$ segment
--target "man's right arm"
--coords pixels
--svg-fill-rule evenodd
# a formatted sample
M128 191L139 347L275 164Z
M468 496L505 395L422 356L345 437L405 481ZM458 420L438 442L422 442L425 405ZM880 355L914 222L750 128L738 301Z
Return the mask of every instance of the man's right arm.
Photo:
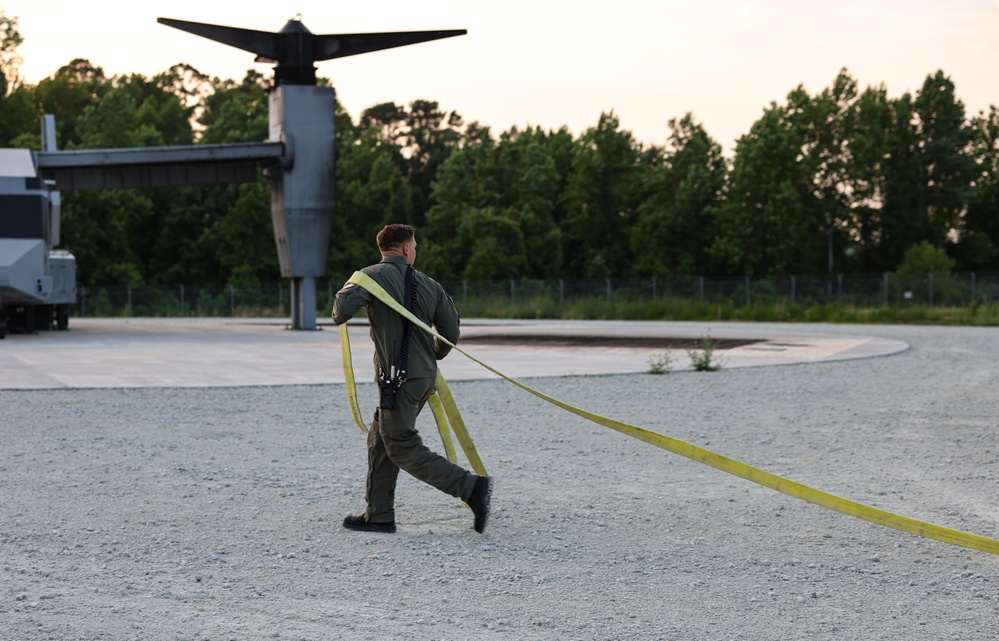
M372 300L372 295L363 288L352 283L348 283L336 293L333 304L332 317L337 326L345 323L356 314L359 309L364 306Z
M460 334L460 318L452 300L441 287L439 303L436 310L433 324L438 333L456 345ZM435 339L434 344L436 360L442 360L451 350L451 346Z

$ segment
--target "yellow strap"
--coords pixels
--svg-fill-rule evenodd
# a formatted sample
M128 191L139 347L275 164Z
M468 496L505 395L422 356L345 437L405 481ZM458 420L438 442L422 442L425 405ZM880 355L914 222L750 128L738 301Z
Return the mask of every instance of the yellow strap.
M450 432L448 428L448 420L442 403L439 395L435 392L430 397L428 401L438 427L438 429L445 451L446 458L452 463L457 463L457 458Z
M456 437L470 465L475 473L481 476L487 476L485 468L480 458L465 424L459 412L451 391L442 375L438 369L436 384L439 397Z
M506 375L459 348L403 308L369 277L356 271L349 281L366 289L415 324L485 368L533 395L581 417L658 447L785 494L844 514L911 534L993 554L999 554L999 540L957 530L899 515L830 494L781 477L752 466L685 442L592 413L570 405L536 390ZM376 288L382 292L384 298L375 292Z
M351 352L349 340L347 323L339 325L343 367L344 371L349 405L351 410L352 417L363 433L368 433L368 428L363 419L358 404L356 386L353 370Z

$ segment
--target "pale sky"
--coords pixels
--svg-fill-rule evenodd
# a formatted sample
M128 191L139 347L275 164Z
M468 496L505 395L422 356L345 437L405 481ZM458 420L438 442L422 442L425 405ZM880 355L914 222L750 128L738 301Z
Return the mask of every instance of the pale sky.
M259 0L143 2L111 0L0 0L5 15L18 18L23 37L21 77L37 83L74 58L86 58L110 75L135 72L150 76L183 61L212 76L241 80L248 67L270 76L272 65L254 63L252 54L155 23L162 17L278 32L287 20L301 13L303 24L315 34L448 29L468 29L465 36L318 63L318 74L332 79L340 101L355 120L363 109L388 100L403 104L422 97L500 132L514 126L568 127L576 136L597 123L601 112L613 110L625 128L646 144L663 144L668 136L668 120L690 112L728 152L772 101L780 103L800 83L813 95L830 85L841 67L847 67L862 87L884 83L891 97L918 90L926 76L941 68L952 79L969 115L999 103L999 0L603 0L508 0L498 3L446 0L355 2L304 0L281 2Z

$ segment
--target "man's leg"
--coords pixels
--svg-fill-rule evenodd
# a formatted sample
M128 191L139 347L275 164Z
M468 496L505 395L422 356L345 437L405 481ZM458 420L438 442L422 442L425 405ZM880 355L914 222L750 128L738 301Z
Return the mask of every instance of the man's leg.
M364 515L367 521L373 523L381 523L394 522L394 497L399 468L388 457L383 441L381 423L381 416L382 410L376 410L375 418L370 426L367 439L368 455L368 470L365 496L367 507Z
M474 488L476 476L426 447L415 427L417 417L434 389L435 380L429 379L411 379L404 384L397 395L396 408L392 410L380 410L380 431L381 443L390 462L420 480L448 494L464 500L469 497Z

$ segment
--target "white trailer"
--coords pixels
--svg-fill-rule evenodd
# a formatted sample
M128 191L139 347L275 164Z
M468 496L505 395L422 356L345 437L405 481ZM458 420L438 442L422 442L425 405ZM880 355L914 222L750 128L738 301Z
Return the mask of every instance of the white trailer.
M75 258L69 251L54 249L59 245L61 202L53 183L39 178L31 152L24 149L0 149L0 338L4 338L8 330L29 333L53 328L63 330L68 328L69 306L76 302L76 273Z

